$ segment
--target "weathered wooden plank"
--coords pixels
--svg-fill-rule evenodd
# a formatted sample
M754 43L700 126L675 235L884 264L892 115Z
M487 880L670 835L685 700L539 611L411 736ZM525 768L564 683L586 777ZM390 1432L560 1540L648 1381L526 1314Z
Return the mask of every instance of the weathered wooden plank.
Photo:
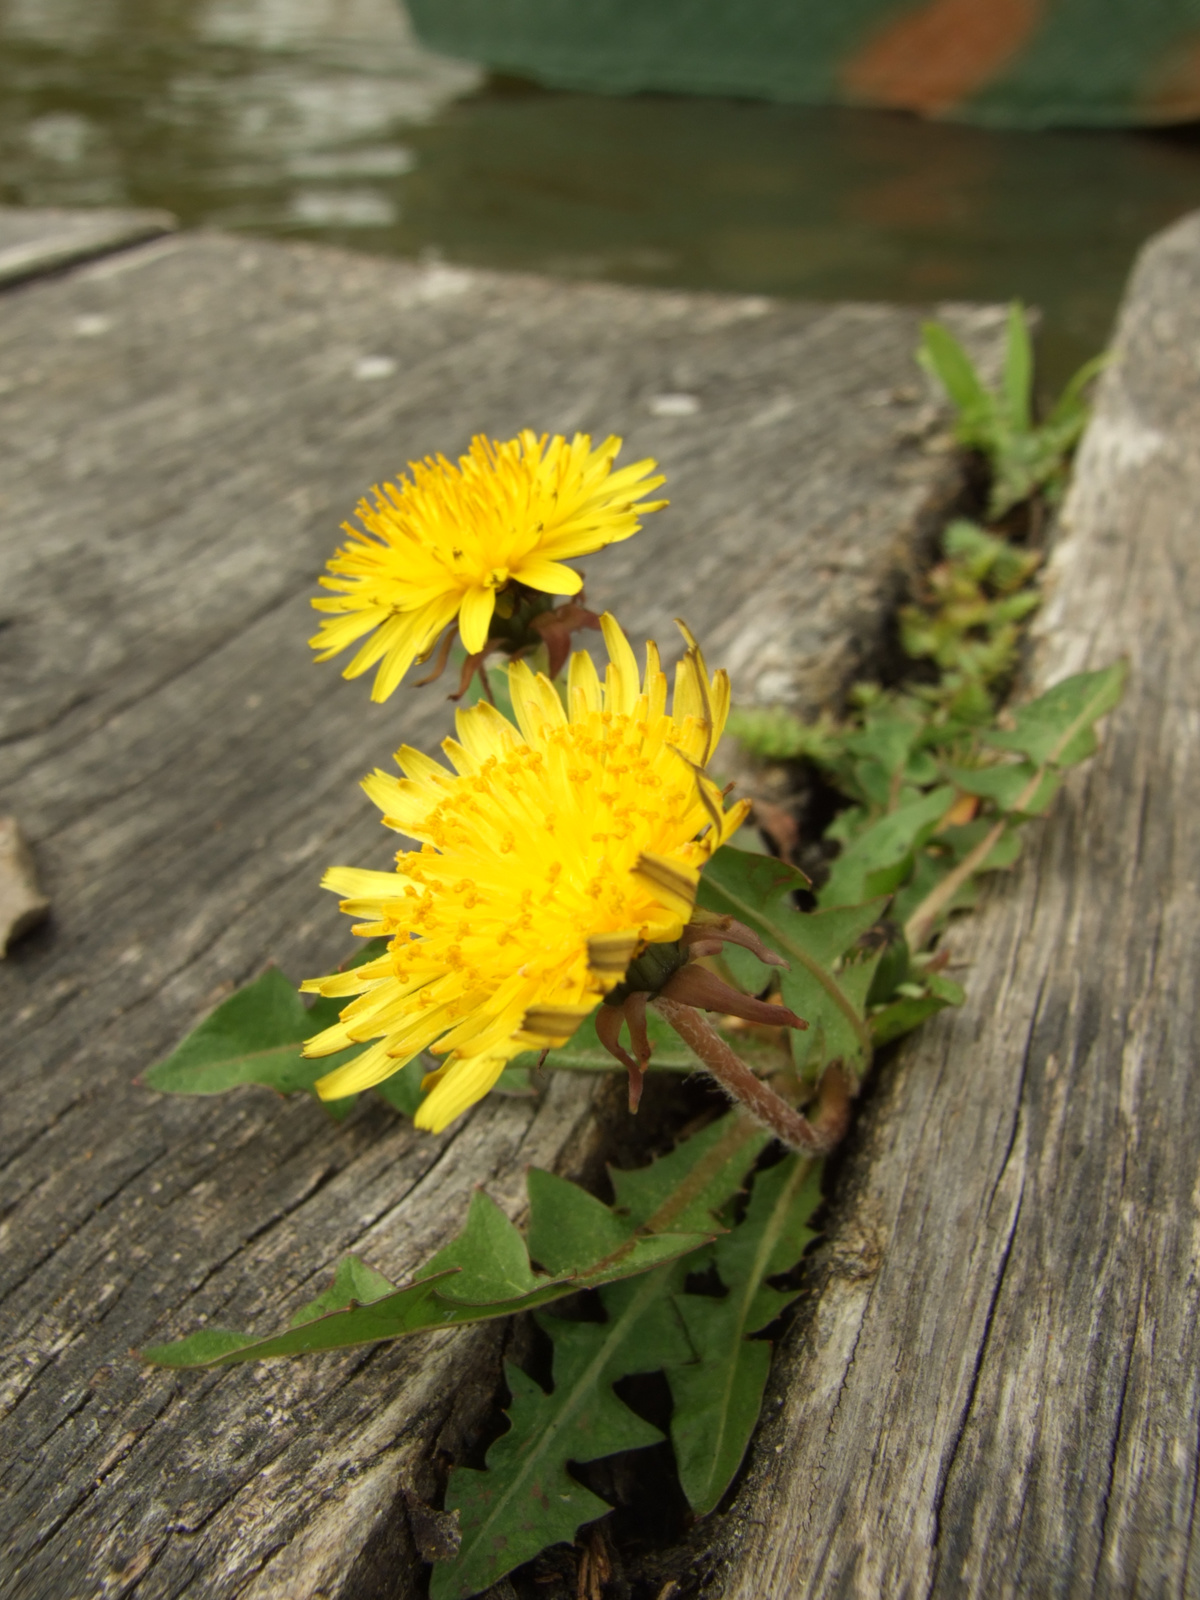
M12 284L169 233L176 227L175 219L165 211L145 209L98 209L89 211L72 209L0 207L0 285Z
M310 1296L350 1248L398 1280L459 1224L477 1182L518 1214L524 1164L578 1165L596 1138L589 1087L558 1080L539 1104L494 1099L435 1140L366 1102L338 1129L314 1105L250 1090L206 1102L162 1099L132 1081L222 994L272 957L297 978L341 957L347 934L317 879L329 861L385 864L391 848L354 780L404 738L429 745L446 727L447 702L433 689L371 708L365 689L307 661L313 579L361 488L428 450L458 451L477 427L504 436L523 426L625 433L628 458L654 453L670 474L674 505L637 538L595 561L591 597L668 642L677 611L738 668L739 691L817 699L838 685L878 634L884 608L959 479L953 458L933 447L913 372L916 313L565 286L214 237L182 236L0 297L3 542L3 806L23 820L54 907L52 923L17 946L0 975L7 1026L2 1106L3 1539L12 1593L31 1596L397 1596L417 1569L396 1495L406 1482L422 1486L436 1439L491 1398L496 1332L195 1377L140 1369L129 1348L210 1322L267 1326ZM975 319L987 342L996 316Z
M950 939L968 986L968 1006L929 1025L882 1078L843 1164L819 1294L786 1343L773 1380L775 1417L763 1430L747 1482L720 1532L727 1594L739 1596L1195 1595L1200 1589L1194 1522L1200 1394L1196 1078L1198 1035L1196 883L1200 870L1197 626L1200 598L1195 509L1200 491L1200 217L1192 216L1148 246L1134 275L1053 558L1050 600L1038 624L1037 683L1130 656L1131 684L1094 763L1074 774L1047 824L1034 827L1025 862Z

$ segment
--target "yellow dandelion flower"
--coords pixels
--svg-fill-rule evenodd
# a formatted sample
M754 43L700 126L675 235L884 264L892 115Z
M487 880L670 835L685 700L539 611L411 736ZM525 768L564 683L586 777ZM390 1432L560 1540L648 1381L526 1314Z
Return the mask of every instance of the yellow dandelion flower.
M428 656L442 631L456 619L468 655L484 650L498 594L512 582L549 595L574 595L581 589L581 575L562 563L632 536L640 528L639 516L667 504L642 498L664 481L650 459L612 471L622 441L612 436L594 450L587 435L539 437L527 429L516 439L499 443L477 435L456 466L441 456L409 465L412 475L374 489L374 505L363 500L356 509L363 528L342 524L349 540L328 563L328 575L318 581L336 597L313 599L313 608L330 614L310 641L322 662L369 634L344 671L352 679L379 663L371 699L383 702L395 689L414 660Z
M610 660L603 685L589 656L575 653L569 667L566 710L550 681L518 660L509 671L516 727L485 701L457 713L457 737L443 742L455 772L408 746L396 753L404 779L377 771L363 783L388 826L420 842L421 849L398 854L395 873L334 867L324 880L358 921L355 934L390 939L386 954L353 970L306 982L304 989L350 1000L337 1024L306 1042L306 1054L319 1057L365 1042L367 1050L317 1082L320 1095L333 1100L379 1083L428 1048L448 1058L424 1081L429 1092L416 1117L417 1125L438 1132L491 1088L508 1060L521 1051L563 1043L622 977L629 963L647 943L678 941L692 911L699 870L712 852L742 823L745 802L725 810L722 793L703 771L727 719L730 683L722 671L711 679L694 643L677 667L672 710L656 647L648 644L644 680L629 644L611 615L601 620Z

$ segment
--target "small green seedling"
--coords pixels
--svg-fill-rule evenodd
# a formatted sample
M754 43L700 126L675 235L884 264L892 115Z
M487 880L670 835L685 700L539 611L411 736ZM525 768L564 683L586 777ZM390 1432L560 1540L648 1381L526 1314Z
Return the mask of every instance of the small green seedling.
M965 447L982 452L990 465L992 480L988 511L994 521L1039 491L1053 504L1060 498L1066 482L1068 462L1089 418L1086 388L1107 360L1104 354L1090 360L1074 375L1047 417L1040 423L1034 419L1033 358L1027 317L1020 301L1010 305L1002 380L998 390L986 386L963 346L942 323L926 322L916 359L945 391L956 410L955 437Z

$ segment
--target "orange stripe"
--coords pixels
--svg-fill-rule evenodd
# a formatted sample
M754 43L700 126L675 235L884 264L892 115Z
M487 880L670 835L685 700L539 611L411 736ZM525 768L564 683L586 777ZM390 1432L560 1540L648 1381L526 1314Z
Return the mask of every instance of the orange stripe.
M944 113L985 86L1017 55L1032 35L1041 17L1042 0L927 0L918 7L879 30L860 52L843 66L842 85L853 98L878 106L916 110L928 114Z
M1200 36L1195 35L1189 39L1174 41L1166 58L1150 76L1146 91L1139 99L1140 108L1150 120L1165 122L1191 120L1200 116Z

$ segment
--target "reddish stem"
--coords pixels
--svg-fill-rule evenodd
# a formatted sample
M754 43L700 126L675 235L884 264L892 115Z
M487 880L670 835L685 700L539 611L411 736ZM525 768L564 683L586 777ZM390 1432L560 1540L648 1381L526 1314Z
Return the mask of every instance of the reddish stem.
M705 1016L688 1005L660 994L652 1003L729 1095L788 1146L811 1156L825 1155L845 1134L849 1120L849 1086L837 1063L829 1065L821 1081L816 1115L811 1121L782 1099L769 1085L757 1077L711 1025Z

